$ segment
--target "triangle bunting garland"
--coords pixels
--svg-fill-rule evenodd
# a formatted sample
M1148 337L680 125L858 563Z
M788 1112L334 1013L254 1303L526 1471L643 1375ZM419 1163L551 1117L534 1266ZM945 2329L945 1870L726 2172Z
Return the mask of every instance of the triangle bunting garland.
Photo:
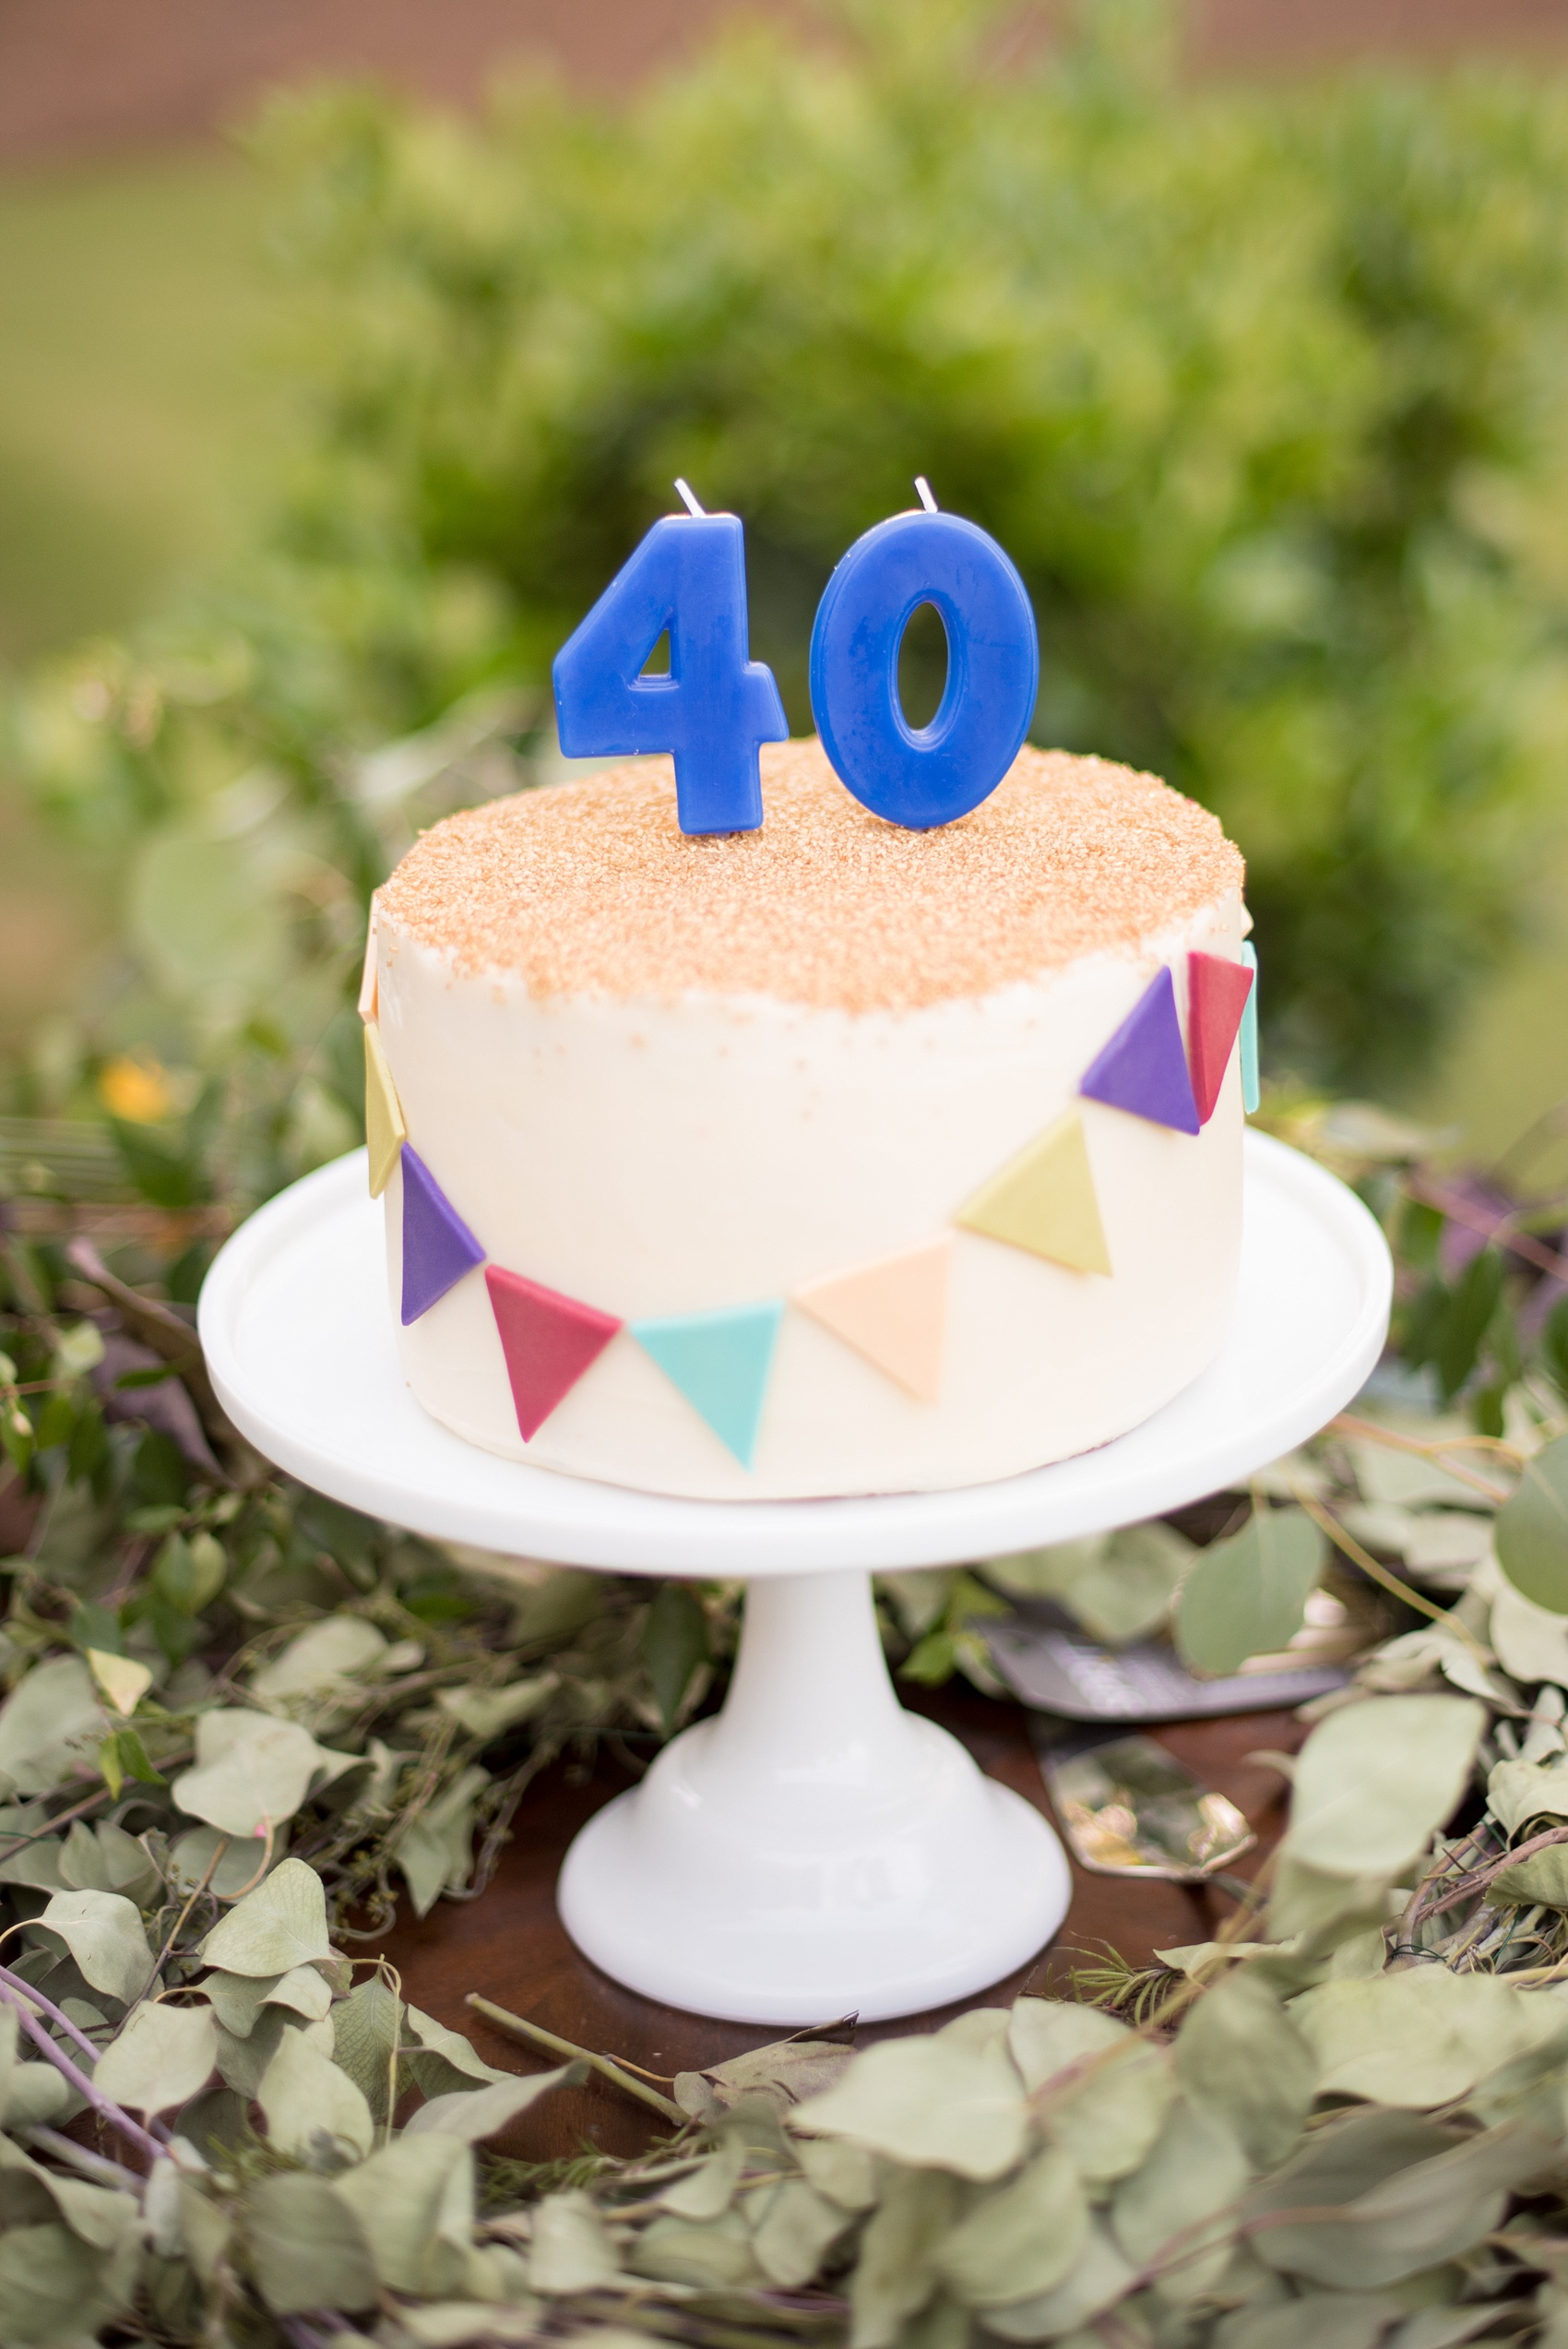
M1190 1135L1200 1129L1176 1008L1170 968L1163 966L1134 1007L1090 1066L1077 1087L1081 1095Z
M629 1326L633 1336L745 1468L751 1468L783 1306L782 1299L762 1304L633 1321Z
M1242 1016L1241 1037L1241 1053L1244 1111L1249 1115L1256 1112L1261 1103L1258 1016L1258 958L1251 941L1246 941L1241 948L1242 960L1253 976Z
M1100 1217L1079 1110L1070 1108L966 1202L955 1219L961 1226L1075 1270L1110 1275L1112 1270Z
M376 1025L373 1021L364 1027L365 1080L365 1121L371 1197L379 1197L386 1187L407 1139L407 1127Z
M623 1325L619 1319L491 1263L485 1270L486 1285L503 1350L521 1437L528 1442L584 1375Z
M485 1251L448 1200L412 1146L405 1142L401 1153L403 1189L401 1322L406 1326L418 1319L470 1270L484 1261Z
M793 1292L790 1301L838 1337L921 1401L935 1402L939 1396L951 1240L944 1234L938 1239L808 1284Z
M1192 1086L1201 1124L1206 1124L1214 1112L1253 984L1252 974L1243 962L1195 951L1188 954L1188 1051Z

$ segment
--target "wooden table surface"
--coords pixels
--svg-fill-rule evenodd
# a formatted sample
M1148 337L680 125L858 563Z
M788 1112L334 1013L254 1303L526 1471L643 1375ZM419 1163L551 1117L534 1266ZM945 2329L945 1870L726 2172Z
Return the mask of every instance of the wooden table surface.
M567 1844L589 1815L631 1782L607 1756L589 1778L575 1780L560 1769L540 1782L519 1807L496 1877L480 1900L466 1903L441 1902L426 1919L400 1921L384 1945L410 2002L470 2036L488 2061L512 2070L531 2071L552 2061L487 2026L463 2002L471 1990L588 2048L624 2058L661 2076L702 2068L785 2034L762 2026L711 2020L659 2005L621 1987L577 1952L559 1922L554 1884ZM1056 1938L1030 1965L956 2007L863 2029L861 2041L934 2028L965 2007L1006 2003L1025 1989L1063 1992L1071 1968L1111 1947L1134 1964L1146 1964L1154 1950L1211 1938L1232 1904L1221 1891L1089 1874L1074 1866L1073 1904ZM1260 1839L1235 1872L1244 1875L1258 1864L1284 1828L1286 1783L1276 1769L1247 1758L1259 1749L1294 1751L1306 1733L1289 1712L1272 1711L1158 1728L1151 1731L1209 1785L1239 1805ZM592 2146L619 2155L638 2152L665 2131L653 2113L598 2081L546 2098L501 2141L502 2151L532 2160L551 2160ZM906 1701L936 1718L961 1738L986 1771L1051 1815L1024 1710L951 1687L931 1696L904 1690Z

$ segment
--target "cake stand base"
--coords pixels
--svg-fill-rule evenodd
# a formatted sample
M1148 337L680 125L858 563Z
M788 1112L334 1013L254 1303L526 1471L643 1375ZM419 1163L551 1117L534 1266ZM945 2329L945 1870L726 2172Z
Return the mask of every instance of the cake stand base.
M738 2021L802 2025L854 2012L873 2021L932 2008L985 1987L1029 1960L1055 1932L1068 1905L1069 1876L1060 1846L1038 1810L982 1775L956 1738L897 1705L883 1658L867 1574L849 1569L751 1584L740 1653L724 1712L688 1730L664 1749L641 1783L597 1815L574 1842L560 1879L559 1908L571 1938L604 1971L651 1998Z
M1257 1132L1246 1136L1243 1244L1235 1324L1216 1363L1152 1420L1097 1451L992 1485L922 1494L790 1502L691 1502L595 1484L478 1451L422 1413L403 1378L387 1301L381 1211L365 1195L363 1152L316 1172L263 1208L221 1250L201 1294L200 1332L217 1394L242 1434L281 1467L337 1499L428 1535L515 1555L636 1573L747 1579L742 1650L724 1712L673 1740L640 1784L588 1822L567 1856L559 1893L564 1922L584 1952L622 1983L673 2006L747 2022L792 2027L856 2010L870 2021L920 2011L984 1988L1028 1961L1052 1935L1067 1907L1067 1867L1039 1813L983 1776L954 1739L897 1706L883 1659L868 1588L871 1570L960 1563L1072 1538L1169 1510L1231 1483L1303 1440L1351 1398L1378 1357L1386 1328L1393 1273L1381 1232L1360 1200L1324 1171Z

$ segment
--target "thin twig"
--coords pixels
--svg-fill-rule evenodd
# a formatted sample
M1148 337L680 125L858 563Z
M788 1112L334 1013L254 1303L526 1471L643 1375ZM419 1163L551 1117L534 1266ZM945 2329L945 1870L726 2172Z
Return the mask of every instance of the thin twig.
M1413 1437L1351 1413L1341 1413L1329 1423L1329 1432L1348 1436L1438 1461L1444 1473L1477 1491L1496 1506L1509 1498L1507 1490L1488 1482L1479 1473L1453 1461L1448 1455L1455 1449L1479 1449L1505 1456L1512 1465L1523 1467L1523 1455L1504 1439L1478 1435L1431 1440Z
M685 2127L691 2117L679 2105L620 2068L612 2058L582 2047L498 2006L476 1993L469 1993L464 2003L500 2030L558 2055L583 2061L613 2084L679 2126Z
M220 1835L202 1877L185 1902L154 1961L146 1984L126 2012L121 2028L147 1998L157 1982L181 1932L197 1901L206 1890L231 1841L228 1835Z
M1484 1668L1490 1664L1491 1655L1454 1611L1438 1606L1377 1561L1337 1520L1302 1488L1292 1483L1291 1488L1297 1501L1336 1547L1371 1579L1411 1608L1455 1633L1470 1648L1473 1656Z
M150 2161L158 2160L166 2151L166 2142L149 2133L93 2086L91 2079L61 2049L16 1991L0 1984L0 1998L17 2008L22 2026L50 2063L67 2080L90 2107L123 2138Z
M145 2184L144 2177L94 2151L79 2144L52 2128L40 2124L22 2131L26 2141L97 2182L139 2195Z

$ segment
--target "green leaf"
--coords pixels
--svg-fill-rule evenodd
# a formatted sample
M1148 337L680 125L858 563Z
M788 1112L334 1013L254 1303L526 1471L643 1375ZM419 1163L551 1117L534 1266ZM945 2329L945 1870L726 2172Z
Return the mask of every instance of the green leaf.
M1102 2217L1096 2215L1092 2219L1078 2258L1071 2271L1051 2292L1007 2307L987 2309L985 2331L1004 2340L1032 2343L1071 2335L1076 2343L1082 2327L1121 2299L1132 2285L1134 2272ZM1090 2340L1099 2342L1099 2334L1084 2334L1085 2349Z
M1184 2305L1210 2290L1224 2268L1235 2230L1234 2203L1250 2175L1246 2158L1232 2133L1206 2112L1183 2100L1174 2106L1145 2163L1119 2185L1111 2208L1112 2226L1121 2249L1135 2266L1158 2265L1168 2247L1182 2253L1181 2261L1159 2278L1159 2292Z
M408 2133L440 2133L473 2144L499 2134L542 2096L563 2085L575 2084L587 2075L585 2066L573 2064L540 2074L512 2077L488 2085L440 2095L427 2101L409 2120Z
M1500 2224L1511 2188L1539 2171L1546 2149L1541 2138L1511 2125L1391 2168L1380 2182L1355 2196L1336 2191L1336 2161L1354 2152L1350 2128L1333 2133L1249 2196L1242 2211L1249 2240L1258 2257L1278 2271L1341 2289L1368 2290L1400 2282L1441 2262L1460 2259ZM1386 2117L1379 2114L1361 2126L1372 2130ZM1344 2201L1334 2216L1315 2214ZM1382 2142L1388 2148L1396 2141L1385 2130Z
M881 2201L865 2228L849 2286L852 2318L850 2349L889 2349L909 2338L905 2329L934 2295L938 2283L933 2254L956 2215L958 2197L955 2179L938 2171L899 2168L888 2176Z
M318 2167L334 2158L366 2155L374 2143L374 2128L369 2105L352 2080L299 2030L286 2029L255 2092L267 2123L268 2140L279 2152Z
M857 2055L837 2085L800 2105L790 2123L799 2130L846 2138L912 2167L937 2167L981 2181L996 2177L1017 2163L1027 2140L1028 2116L1019 2078L999 2045L975 2048L940 2036L885 2042Z
M1039 2155L1015 2177L983 2196L945 2236L935 2253L936 2270L947 2290L967 2307L983 2308L1025 2299L1054 2289L1076 2261L1087 2233L1088 2209L1074 2162L1053 2146Z
M1148 1635L1163 1621L1196 1554L1193 1544L1170 1527L1157 1520L1117 1531L1065 1594L1065 1604L1092 1637L1114 1645Z
M186 1536L177 1532L170 1533L159 1551L151 1571L150 1582L156 1593L181 1615L198 1616L223 1588L229 1563L220 1544L208 1532L199 1531Z
M1568 1845L1551 1845L1504 1869L1491 1880L1486 1898L1494 1904L1526 1906L1537 1903L1568 1911Z
M386 2123L390 2106L393 2074L397 2070L398 2093L410 2076L406 2066L398 2066L396 2053L403 2034L403 2008L378 1972L361 1981L333 2012L334 2058L354 2081L365 2098L378 2127Z
M286 1859L258 1886L225 1914L200 1945L208 1966L246 1975L278 1975L330 1954L323 1879L302 1860Z
M119 1894L95 1890L66 1890L53 1895L38 1921L65 1942L82 1976L91 1987L127 2004L141 1996L150 1983L154 1961L139 1913L133 1903Z
M327 2190L338 2195L357 2217L372 2253L381 2283L391 2290L418 2294L443 2293L466 2263L452 2255L468 2253L473 2220L473 2159L469 2149L455 2138L434 2133L400 2137L336 2179Z
M1512 1986L1503 1977L1479 1973L1456 1975L1439 1964L1358 1979L1329 1981L1293 2000L1290 2016L1312 2052L1321 2094L1354 2095L1395 2108L1428 2109L1457 2100L1488 2076L1560 2030L1564 2015L1556 2002Z
M1325 1875L1346 1878L1395 1874L1422 1852L1431 1834L1446 1821L1464 1791L1486 1716L1481 1705L1470 1698L1420 1696L1372 1698L1333 1712L1314 1729L1298 1758L1292 1786L1291 1816L1283 1848L1291 1859Z
M693 1677L709 1655L707 1616L695 1592L685 1582L666 1581L648 1609L640 1641L641 1659L659 1706L667 1735L672 1733Z
M1499 1512L1494 1529L1497 1559L1512 1585L1534 1604L1558 1616L1568 1615L1568 1436L1561 1436L1526 1461L1516 1490Z
M73 1766L95 1752L105 1727L100 1702L86 1664L77 1656L56 1656L34 1666L0 1706L0 1774L23 1795L50 1793L69 1775Z
M378 2292L376 2271L358 2219L339 2195L325 2189L320 2179L293 2173L262 2178L246 2196L244 2220L253 2273L267 2306L279 2317L327 2308L355 2312L374 2305Z
M1049 2137L1071 2156L1081 2176L1091 2184L1106 2185L1139 2167L1157 2140L1177 2093L1170 2059L1163 2046L1137 2039L1126 2025L1093 2008L1024 1997L1015 2003L1009 2027L1010 2048Z
M1306 1602L1322 1571L1325 1538L1304 1510L1258 1508L1240 1533L1200 1551L1178 1598L1175 1619L1176 1643L1183 1661L1195 1669L1217 1675L1235 1672L1250 1656L1282 1650L1302 1625Z
M529 2280L532 2290L552 2296L564 2296L592 2291L613 2283L620 2271L615 2250L589 2198L578 2190L547 2195L535 2208Z
M112 2313L115 2296L104 2294L102 2263L63 2225L49 2224L15 2225L0 2236L0 2337L22 2349L24 2344L92 2340L101 2322Z
M820 2194L805 2179L790 2178L748 2196L745 2208L754 2255L767 2281L783 2290L802 2290L814 2281L827 2254L851 2224L846 2211Z
M101 2056L94 2072L94 2084L117 2104L154 2116L184 2105L203 2089L217 2065L217 2029L211 2010L206 2007L178 2008L166 2003L147 2003L137 2009Z
M388 1644L384 1635L365 1618L348 1613L329 1616L295 1636L273 1661L251 1675L251 1686L256 1695L274 1704L328 1693L345 1677L365 1673L386 1653Z
M476 1764L465 1771L420 1813L399 1829L392 1855L409 1886L416 1914L425 1916L444 1889L461 1889L470 1870L473 1821L479 1796L491 1786L490 1775Z
M359 1763L360 1757L322 1747L301 1724L246 1709L219 1709L197 1716L195 1767L173 1781L172 1794L180 1808L232 1836L250 1837L288 1821L301 1806L315 1785L327 1783Z
M1225 2124L1256 2169L1271 2167L1288 2156L1300 2136L1313 2101L1315 2078L1314 2052L1265 1984L1240 1965L1202 1996L1182 2023L1175 2049L1176 2072L1189 2101Z

